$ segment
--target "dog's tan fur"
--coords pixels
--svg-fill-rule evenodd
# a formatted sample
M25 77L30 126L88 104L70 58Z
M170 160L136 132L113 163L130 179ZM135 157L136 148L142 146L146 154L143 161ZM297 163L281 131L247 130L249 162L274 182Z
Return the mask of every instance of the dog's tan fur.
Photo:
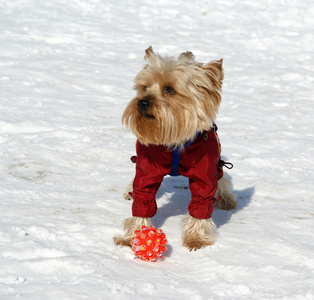
M171 146L176 146L182 149L185 143L194 138L197 132L202 132L211 128L216 117L221 100L221 91L223 76L222 59L204 64L196 62L192 53L188 52L183 53L176 59L172 57L163 57L153 51L151 46L145 52L146 65L135 78L135 89L137 93L136 97L127 105L122 117L122 123L133 131L140 143L147 145L152 144ZM197 249L213 244L215 237L216 227L211 218L206 220L194 218L190 216L184 220L182 237L183 245L191 249ZM216 195L222 197L216 207L227 210L234 209L237 205L236 198L232 191L231 183L224 177L219 180ZM130 245L134 230L141 229L142 225L151 225L149 218L131 217L124 222L125 235L113 238L117 245ZM145 114L139 112L138 102L145 97L149 97L150 106ZM131 184L123 197L132 200L128 193L133 190Z

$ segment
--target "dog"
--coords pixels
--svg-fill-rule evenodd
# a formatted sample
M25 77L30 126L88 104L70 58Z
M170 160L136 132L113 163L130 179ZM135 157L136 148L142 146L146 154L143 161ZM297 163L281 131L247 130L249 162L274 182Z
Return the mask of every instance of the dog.
M145 52L146 66L136 75L134 88L138 94L127 106L122 116L122 123L134 133L137 138L136 148L137 156L131 158L136 164L136 176L124 195L124 199L133 200L132 209L132 216L124 221L124 234L113 238L116 245L130 246L134 231L151 225L151 218L157 213L156 194L165 175L182 175L189 178L189 186L192 199L188 208L189 216L183 219L182 234L183 245L191 251L213 244L216 234L216 226L211 217L214 206L221 209L229 210L237 207L236 197L232 190L231 182L227 180L223 173L222 167L229 164L222 161L220 155L220 144L217 133L217 127L214 122L221 100L221 91L223 76L222 59L204 64L196 62L193 53L188 51L181 54L176 58L167 56L163 57L153 51L151 45Z

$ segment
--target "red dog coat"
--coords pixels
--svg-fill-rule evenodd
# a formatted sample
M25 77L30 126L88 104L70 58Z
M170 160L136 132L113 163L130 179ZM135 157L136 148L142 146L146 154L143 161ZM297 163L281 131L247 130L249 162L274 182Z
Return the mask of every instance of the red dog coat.
M201 134L181 152L179 157L178 174L189 178L189 185L192 199L188 207L189 213L192 217L200 219L207 219L211 217L213 210L213 205L216 200L214 196L217 188L217 182L223 175L223 171L220 162L220 145L217 134L216 134L213 128L209 131L205 131ZM175 150L173 150L161 145L152 145L146 146L137 141L136 146L137 157L136 158L136 173L133 185L133 192L130 193L134 200L132 207L133 216L151 218L157 213L156 194L164 177L173 171L173 157Z

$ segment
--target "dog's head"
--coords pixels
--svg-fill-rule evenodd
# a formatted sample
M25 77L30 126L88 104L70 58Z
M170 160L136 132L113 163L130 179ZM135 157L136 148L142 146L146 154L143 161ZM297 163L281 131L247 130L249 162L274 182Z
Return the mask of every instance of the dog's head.
M222 59L218 61L213 61L206 64L195 62L194 55L190 52L186 52L179 55L178 59L171 57L162 57L158 54L154 53L151 46L145 52L145 59L147 63L143 69L138 74L135 79L135 89L137 93L136 97L129 103L124 112L122 118L122 123L131 129L141 143L146 145L151 144L157 144L182 147L188 141L194 138L197 133L211 128L216 117L221 99L220 93L223 79Z

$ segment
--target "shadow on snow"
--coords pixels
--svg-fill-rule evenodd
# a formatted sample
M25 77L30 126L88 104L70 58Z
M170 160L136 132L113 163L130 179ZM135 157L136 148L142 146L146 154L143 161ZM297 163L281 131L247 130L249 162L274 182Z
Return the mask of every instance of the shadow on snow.
M182 176L172 177L166 176L156 196L158 208L157 214L153 217L152 221L155 227L158 228L162 227L166 220L170 217L180 215L185 216L189 214L187 208L191 200L191 196L188 184L188 179ZM228 211L215 208L213 213L212 218L218 228L229 222L233 214L245 208L251 201L254 191L254 186L246 189L238 191L236 190L232 191L237 195L238 206L237 209ZM224 174L230 181L230 176Z

